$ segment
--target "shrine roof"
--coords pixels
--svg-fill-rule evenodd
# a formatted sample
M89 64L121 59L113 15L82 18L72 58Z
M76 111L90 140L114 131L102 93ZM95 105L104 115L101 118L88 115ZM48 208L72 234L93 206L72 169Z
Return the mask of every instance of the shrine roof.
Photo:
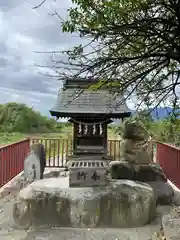
M93 91L88 89L78 88L75 89L73 88L60 89L54 108L50 109L51 116L62 117L79 117L84 116L86 117L91 116L91 117L95 116L100 117L98 116L104 117L117 118L130 117L131 113L127 106L123 96L117 92L112 92L105 90Z

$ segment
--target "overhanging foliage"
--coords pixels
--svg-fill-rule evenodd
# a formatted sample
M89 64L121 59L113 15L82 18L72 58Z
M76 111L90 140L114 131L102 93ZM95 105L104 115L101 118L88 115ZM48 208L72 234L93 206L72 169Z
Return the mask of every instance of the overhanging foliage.
M172 101L175 106L179 99L177 92L180 81L180 17L180 0L115 0L111 1L107 0L71 0L75 5L68 10L68 20L63 20L57 11L54 13L61 21L63 32L78 33L80 37L89 41L88 44L77 46L70 50L64 52L68 57L68 61L58 61L53 60L53 65L58 73L58 79L64 79L81 77L92 77L100 80L105 79L104 84L112 83L114 80L119 81L119 89L126 92L128 97L135 93L138 101L137 108L144 103L149 106L157 106L167 99Z

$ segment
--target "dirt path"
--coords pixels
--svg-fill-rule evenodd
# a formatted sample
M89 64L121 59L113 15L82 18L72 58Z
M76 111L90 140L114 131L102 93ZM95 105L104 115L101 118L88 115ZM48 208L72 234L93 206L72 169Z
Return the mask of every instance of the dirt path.
M10 195L2 199L0 199L0 239L7 240L20 240L25 238L27 233L25 231L19 230L15 228L14 223L12 219L12 208L15 201L15 200L14 196Z

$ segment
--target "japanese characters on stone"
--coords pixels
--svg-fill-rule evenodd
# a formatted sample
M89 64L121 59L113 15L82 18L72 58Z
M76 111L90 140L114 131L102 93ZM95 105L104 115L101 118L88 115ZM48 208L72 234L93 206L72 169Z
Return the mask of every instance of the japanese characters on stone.
M86 173L82 171L81 171L77 173L77 180L86 180L88 176L88 173ZM100 175L95 171L90 173L91 175L91 180L95 181L100 180Z

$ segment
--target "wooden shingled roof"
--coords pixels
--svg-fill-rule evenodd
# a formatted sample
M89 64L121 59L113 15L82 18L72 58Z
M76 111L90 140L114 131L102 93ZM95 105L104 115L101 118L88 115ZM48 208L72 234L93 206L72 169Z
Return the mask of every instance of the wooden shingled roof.
M62 117L79 117L83 116L90 117L96 116L101 117L118 118L129 117L131 113L127 106L122 94L116 92L112 92L104 89L97 91L93 91L85 88L75 87L71 87L69 88L60 89L55 106L50 110L51 116Z

